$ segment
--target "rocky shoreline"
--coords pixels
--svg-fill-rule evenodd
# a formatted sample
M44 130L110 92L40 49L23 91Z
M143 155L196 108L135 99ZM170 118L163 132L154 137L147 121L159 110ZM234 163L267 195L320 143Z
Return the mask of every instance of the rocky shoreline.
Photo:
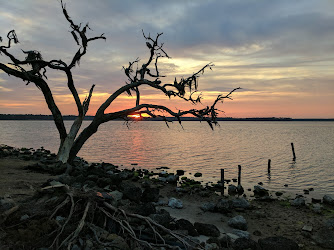
M73 171L68 175L63 174L66 170L66 166L57 162L54 154L42 148L36 150L23 148L19 149L2 145L0 151L1 171L12 168L7 163L24 162L21 171L49 174L53 176L34 189L34 195L25 199L17 199L1 190L0 197L1 226L0 243L3 249L66 249L112 249L285 249L334 249L334 196L326 195L321 199L314 199L310 202L302 195L295 196L267 190L261 185L255 185L251 192L255 194L248 198L244 193L242 187L230 184L222 195L222 185L203 186L200 182L183 176L183 170L168 174L168 169L159 169L152 171L145 169L121 169L109 163L89 163L78 157L75 161ZM13 184L17 181L13 175Z

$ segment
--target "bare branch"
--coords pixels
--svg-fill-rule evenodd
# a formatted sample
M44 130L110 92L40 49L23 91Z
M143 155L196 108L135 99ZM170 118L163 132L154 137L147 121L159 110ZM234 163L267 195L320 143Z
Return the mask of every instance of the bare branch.
M88 42L100 39L102 39L106 40L106 38L103 33L99 36L94 37L90 38L87 38L86 34L87 28L90 29L88 23L84 26L81 29L81 24L78 25L74 23L74 22L68 14L67 10L66 9L66 4L64 4L62 0L61 1L61 5L63 12L64 15L66 19L70 24L70 26L72 29L71 33L74 39L78 46L80 46L80 47L74 56L69 66L68 66L70 69L74 67L77 63L79 66L82 56L86 54L87 50Z

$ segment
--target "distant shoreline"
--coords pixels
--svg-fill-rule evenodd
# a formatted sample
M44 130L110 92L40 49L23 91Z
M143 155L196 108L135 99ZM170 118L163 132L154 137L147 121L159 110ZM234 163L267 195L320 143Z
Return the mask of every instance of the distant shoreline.
M324 118L298 118L298 119L283 117L264 117L242 118L222 117L218 117L216 121L334 121L334 118L322 119ZM52 115L43 115L21 114L0 114L0 120L53 120ZM144 117L139 120L142 121L163 121L163 118L144 118ZM194 117L182 117L180 121L199 121L199 119ZM75 120L77 116L71 115L66 115L62 117L65 120ZM176 117L165 117L169 121L177 121ZM84 120L93 120L94 116L86 116ZM117 120L122 120L121 118ZM132 120L137 120L136 118Z

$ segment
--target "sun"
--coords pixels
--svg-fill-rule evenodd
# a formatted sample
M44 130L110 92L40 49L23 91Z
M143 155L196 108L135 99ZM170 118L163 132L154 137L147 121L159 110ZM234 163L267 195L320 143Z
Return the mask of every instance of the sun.
M140 112L136 113L130 114L126 117L130 118L134 118L133 119L139 120L143 118L147 118L151 117L151 116L145 113L138 113Z

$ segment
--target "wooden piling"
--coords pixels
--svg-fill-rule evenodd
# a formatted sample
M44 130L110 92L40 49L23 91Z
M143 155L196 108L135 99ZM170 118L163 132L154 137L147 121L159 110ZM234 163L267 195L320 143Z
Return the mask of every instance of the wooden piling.
M294 145L292 142L291 144L293 156L293 161L297 160L296 159L295 150L294 149Z
M240 185L241 187L241 165L238 165L238 187Z
M268 159L268 173L270 173L271 169L271 159Z
M224 188L225 190L224 183L224 169L221 169L221 181L222 189L222 193L224 193Z

